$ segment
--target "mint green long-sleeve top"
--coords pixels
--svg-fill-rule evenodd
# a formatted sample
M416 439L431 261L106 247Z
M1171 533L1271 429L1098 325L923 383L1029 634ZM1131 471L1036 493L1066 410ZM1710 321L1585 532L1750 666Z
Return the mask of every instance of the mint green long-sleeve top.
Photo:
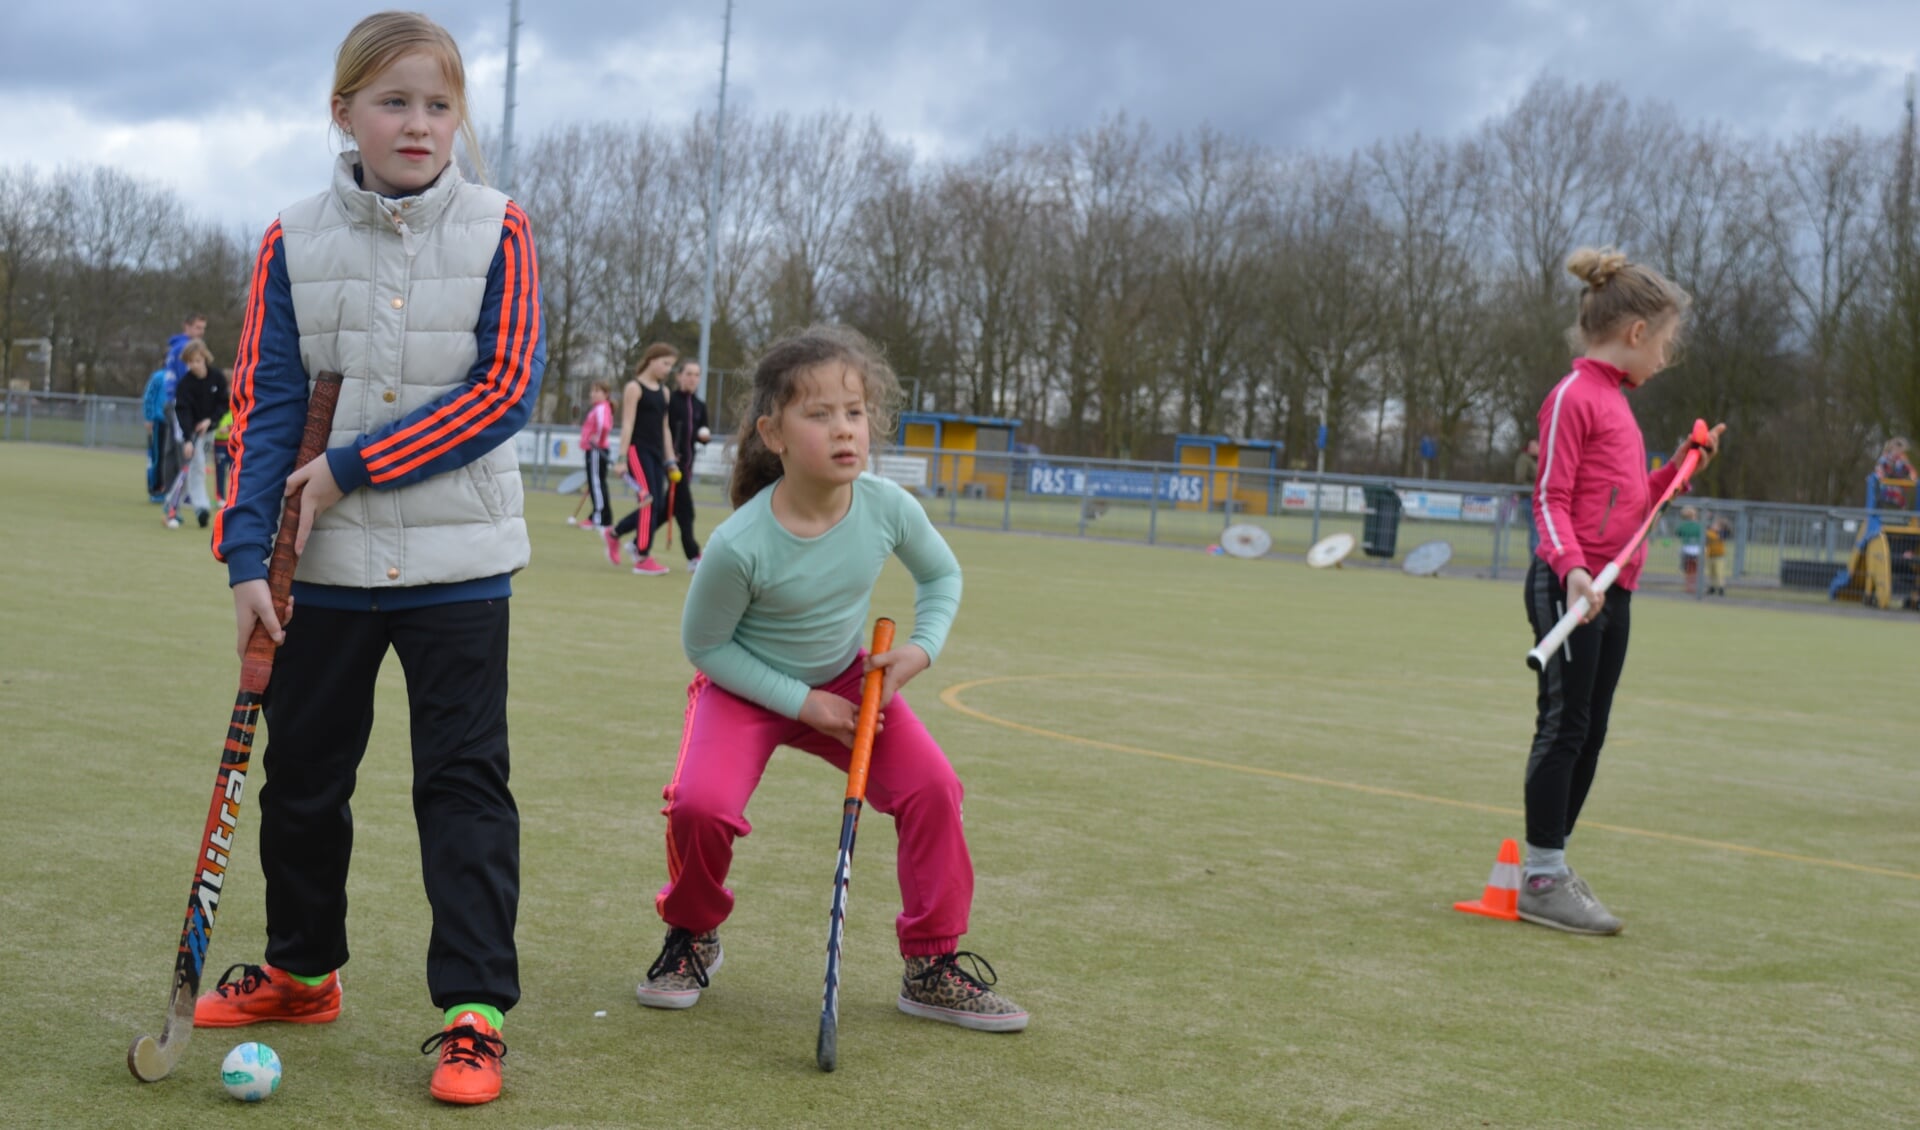
M781 525L770 509L775 487L765 488L715 528L706 544L683 611L682 642L688 659L723 689L790 718L798 718L810 689L827 683L850 665L861 647L871 593L889 556L897 556L917 582L911 641L937 661L958 608L963 583L959 563L916 499L893 481L865 473L855 481L849 511L833 528L813 538L798 537Z

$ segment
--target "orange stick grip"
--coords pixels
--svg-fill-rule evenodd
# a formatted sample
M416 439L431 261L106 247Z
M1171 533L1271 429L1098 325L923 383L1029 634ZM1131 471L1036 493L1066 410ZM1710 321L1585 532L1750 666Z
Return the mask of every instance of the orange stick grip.
M881 702L884 671L876 669L866 673L857 721L856 734L849 767L846 799L852 801L864 800ZM892 649L896 624L890 619L882 617L876 621L870 654L879 654Z
M298 558L294 548L303 503L302 492L286 497L269 565L268 582L275 613L284 627L291 610L291 586ZM307 416L295 464L296 470L320 456L326 450L342 380L339 373L321 372L310 391ZM276 646L264 625L257 622L248 643L242 663L240 688L243 692L264 693L270 677Z

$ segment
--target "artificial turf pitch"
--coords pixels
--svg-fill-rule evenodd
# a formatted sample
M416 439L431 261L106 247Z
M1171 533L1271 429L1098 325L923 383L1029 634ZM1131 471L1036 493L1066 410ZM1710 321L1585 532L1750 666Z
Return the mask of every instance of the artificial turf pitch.
M968 589L947 653L907 691L968 783L967 822L979 879L969 948L987 955L1034 1023L1015 1037L964 1032L897 1013L891 826L869 812L854 872L836 1074L812 1065L842 779L810 757L778 754L749 811L755 832L738 845L725 967L695 1010L642 1010L631 993L661 942L651 896L664 877L660 791L672 768L689 671L676 637L685 571L654 581L611 569L595 541L562 523L572 498L530 497L535 564L514 581L511 727L523 833L522 1002L507 1018L506 1095L484 1109L439 1108L416 1046L439 1025L423 987L427 921L409 800L403 679L389 658L357 799L345 1010L336 1024L198 1033L172 1079L141 1086L122 1065L128 1041L159 1026L192 860L236 680L230 600L199 530L167 531L141 495L138 455L0 444L0 764L5 928L0 931L0 1121L10 1126L438 1125L569 1126L1861 1126L1910 1124L1919 1106L1920 773L1915 770L1915 619L1644 598L1598 784L1569 857L1629 926L1619 939L1580 938L1453 913L1450 903L1479 894L1500 837L1521 835L1520 784L1534 698L1518 584L1210 557L1190 550L953 531ZM207 971L259 959L263 938L254 781ZM287 1082L265 1108L242 1107L219 1088L218 1061L232 1044L255 1037L280 1052ZM873 611L911 620L911 582L890 566Z

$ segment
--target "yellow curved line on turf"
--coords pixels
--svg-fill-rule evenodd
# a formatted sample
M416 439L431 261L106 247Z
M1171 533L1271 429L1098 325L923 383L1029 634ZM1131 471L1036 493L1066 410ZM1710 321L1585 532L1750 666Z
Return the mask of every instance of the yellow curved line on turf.
M1520 818L1525 815L1522 809L1467 801L1271 769L1242 765L1093 739L1000 718L964 704L959 697L965 691L998 683L1070 679L1089 681L1103 679L1192 677L1221 678L1249 678L1253 676L1158 673L1044 674L987 677L951 685L940 692L940 700L951 709L980 721L1040 737L1171 762L1338 789L1345 791ZM1594 821L1583 821L1582 826L1643 838L1889 877L1920 881L1920 874L1739 844Z

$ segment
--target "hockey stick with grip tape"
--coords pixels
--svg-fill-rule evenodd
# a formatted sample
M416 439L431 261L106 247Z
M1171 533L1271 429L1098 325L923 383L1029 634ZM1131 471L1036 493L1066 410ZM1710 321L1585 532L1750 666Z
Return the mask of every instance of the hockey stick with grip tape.
M194 1009L233 844L238 815L250 767L251 746L277 648L264 624L256 621L242 660L240 683L196 860L176 960L166 1016L159 1036L139 1035L128 1049L127 1062L132 1075L145 1083L166 1078L180 1059L192 1034ZM286 497L269 565L268 584L275 613L283 625L289 619L292 581L297 560L294 544L300 521L303 491ZM326 448L342 378L338 373L324 372L318 375L309 394L307 417L294 469L320 456Z

